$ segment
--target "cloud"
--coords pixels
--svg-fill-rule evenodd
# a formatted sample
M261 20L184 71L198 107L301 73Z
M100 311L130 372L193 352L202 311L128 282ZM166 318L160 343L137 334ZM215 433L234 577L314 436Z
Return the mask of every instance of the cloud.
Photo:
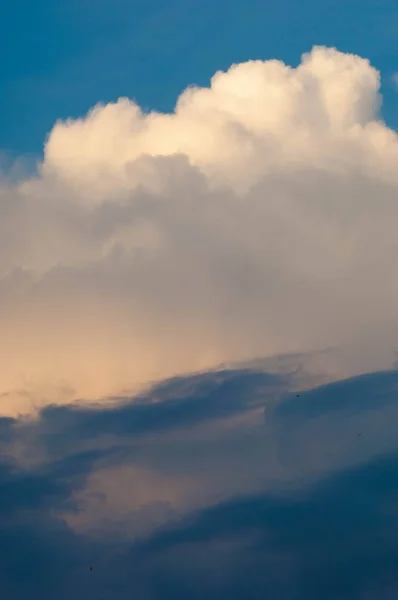
M172 114L144 113L128 98L97 108L81 119L57 122L48 137L38 175L15 184L4 181L0 191L0 306L1 414L8 415L29 412L38 406L117 395L166 377L275 354L313 351L326 346L353 345L344 369L352 373L391 365L397 340L396 324L397 308L396 238L398 137L380 119L379 73L365 59L317 46L294 69L277 60L244 62L214 76L209 88L190 87L181 95Z
M277 377L261 371L241 371L237 370L191 376L156 386L144 396L126 399L122 404L109 407L99 404L93 409L85 406L47 407L41 410L38 419L28 420L3 419L1 448L4 464L1 481L4 488L13 490L2 495L2 512L31 508L56 509L72 529L88 535L134 537L150 533L161 524L229 497L266 490L274 493L306 485L334 472L356 467L378 456L396 451L395 423L397 418L396 392L398 376L395 371L362 376L301 391L297 398L295 377L283 375Z
M148 588L157 597L155 589L167 572L168 585L165 597L218 597L220 593L234 599L263 596L277 597L289 600L295 598L351 598L366 600L379 598L392 599L397 593L396 563L398 559L394 537L388 534L389 526L397 518L394 503L397 493L394 475L397 467L397 454L360 467L342 472L305 490L295 491L290 497L276 498L268 494L259 494L232 500L199 512L195 518L186 519L164 531L158 532L149 540L135 546L132 561L137 573L142 572Z
M397 484L396 394L398 372L377 373L301 391L297 399L294 377L278 376L252 370L202 374L168 382L137 398L131 398L121 407L55 407L42 409L38 419L1 419L0 508L0 578L3 594L16 600L24 598L104 598L194 598L227 596L235 599L264 597L298 599L349 597L358 600L395 597L397 590L396 567ZM274 403L276 382L280 399ZM150 417L156 427L148 428ZM262 409L267 406L265 423Z

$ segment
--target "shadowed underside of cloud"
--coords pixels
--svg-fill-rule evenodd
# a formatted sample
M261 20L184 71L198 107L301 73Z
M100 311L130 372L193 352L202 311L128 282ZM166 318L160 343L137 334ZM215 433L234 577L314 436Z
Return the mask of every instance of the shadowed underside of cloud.
M129 398L114 406L44 408L38 419L1 419L0 510L0 583L3 596L19 600L28 596L34 600L98 597L104 599L140 597L144 600L229 597L235 599L268 597L289 600L347 599L362 600L390 599L398 594L397 511L398 483L397 395L398 375L396 371L375 373L296 392L294 375L240 370L209 373L165 382L137 398Z
M398 466L397 456L393 455L355 470L341 473L323 484L287 499L271 498L263 495L247 498L221 505L203 512L196 519L183 522L173 530L159 534L133 551L132 560L137 562L133 571L138 574L142 568L149 591L164 584L169 591L164 597L217 597L220 592L232 598L257 598L266 596L285 599L392 598L398 593L398 557L395 525L398 514L396 507L397 495L396 474Z
M294 69L277 60L244 62L214 75L209 88L190 87L179 97L173 114L144 113L128 98L97 108L81 119L58 122L48 136L38 176L14 184L4 181L0 188L0 344L0 414L14 416L51 403L65 404L78 397L89 400L126 393L157 380L280 353L304 352L332 346L353 345L343 369L345 375L391 367L397 340L397 242L398 138L379 118L379 75L366 59L317 46Z

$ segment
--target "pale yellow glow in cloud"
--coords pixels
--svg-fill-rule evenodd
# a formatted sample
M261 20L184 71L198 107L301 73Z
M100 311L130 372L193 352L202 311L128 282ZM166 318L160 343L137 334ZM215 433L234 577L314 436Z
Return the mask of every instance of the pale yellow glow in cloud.
M397 304L398 136L379 119L379 74L365 59L326 48L314 48L295 69L277 61L254 61L232 66L228 72L215 74L208 89L190 87L179 97L173 114L144 113L129 99L94 108L85 118L56 123L48 138L39 176L16 185L4 184L0 190L0 414L17 414L48 403L118 394L159 378L282 352L303 352L335 344L356 344L355 370L386 361L396 343Z

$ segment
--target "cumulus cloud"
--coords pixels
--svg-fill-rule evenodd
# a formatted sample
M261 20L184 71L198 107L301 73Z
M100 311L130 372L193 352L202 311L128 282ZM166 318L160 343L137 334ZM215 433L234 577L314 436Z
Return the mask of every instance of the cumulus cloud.
M4 181L0 190L0 357L2 367L0 413L13 414L50 402L63 403L79 397L90 399L112 395L173 375L279 353L302 352L333 345L354 344L353 369L377 368L388 361L396 343L397 294L398 136L380 120L379 74L366 59L317 46L294 69L277 60L243 62L213 76L209 88L190 87L181 95L172 114L145 113L132 101L124 98L105 106L99 104L84 118L56 123L47 140L38 175L16 184Z

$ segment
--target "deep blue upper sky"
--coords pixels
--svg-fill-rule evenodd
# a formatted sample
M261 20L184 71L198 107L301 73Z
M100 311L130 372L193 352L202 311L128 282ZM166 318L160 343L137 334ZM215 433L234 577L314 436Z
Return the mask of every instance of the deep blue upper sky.
M16 0L3 4L0 22L0 50L2 59L0 73L0 148L14 155L41 152L45 137L56 119L82 115L98 101L108 102L122 96L134 97L143 108L171 110L179 93L190 83L207 85L211 76L219 69L226 69L233 63L255 58L278 58L296 65L302 53L309 50L314 44L335 46L340 50L359 54L367 58L382 72L384 104L383 115L389 124L397 126L397 97L391 82L391 74L398 69L397 33L398 29L398 6L396 0L280 0L276 2L252 0L80 0Z

